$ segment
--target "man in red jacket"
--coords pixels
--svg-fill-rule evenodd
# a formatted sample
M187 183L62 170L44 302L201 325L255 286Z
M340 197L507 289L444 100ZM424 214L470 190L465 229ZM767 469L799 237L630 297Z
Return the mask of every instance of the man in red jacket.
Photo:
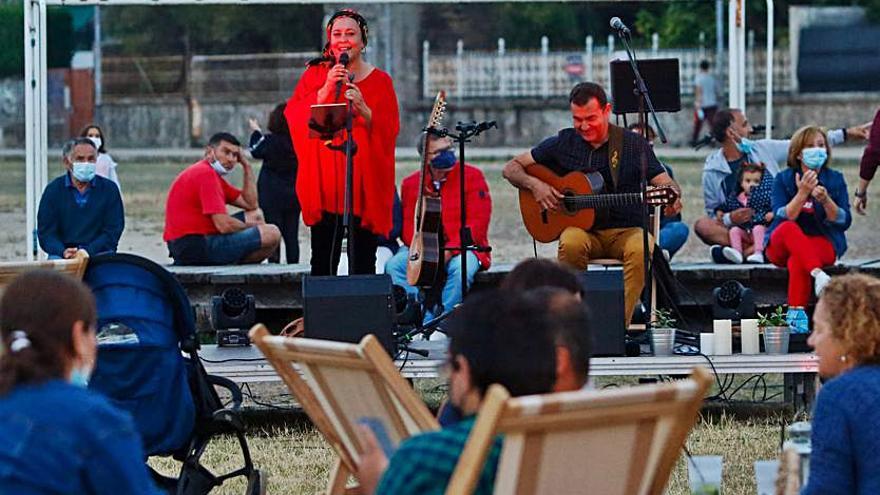
M442 206L443 245L453 247L460 246L460 223L461 203L459 182L462 165L457 161L451 139L428 135L426 150L422 150L423 142L420 138L418 148L419 154L426 153L429 164L428 173L422 185L426 194L440 197ZM403 210L403 229L402 238L405 245L386 263L386 273L390 274L394 283L405 288L408 293L417 296L418 288L408 285L406 274L409 252L408 248L413 239L415 210L419 195L419 170L404 179L401 188L401 198ZM492 207L488 186L482 172L473 166L464 164L467 219L475 245L483 247L488 246L488 231ZM442 289L440 306L426 308L425 322L450 310L462 300L461 274L461 253L457 251L443 251L445 257L446 279ZM467 251L467 273L468 287L472 283L474 275L480 269L488 269L491 262L491 253Z

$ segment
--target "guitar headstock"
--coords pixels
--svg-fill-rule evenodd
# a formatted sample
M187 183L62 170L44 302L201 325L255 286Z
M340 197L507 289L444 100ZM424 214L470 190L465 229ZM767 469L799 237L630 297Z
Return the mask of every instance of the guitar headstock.
M428 122L427 128L434 128L439 127L445 115L446 106L447 104L445 90L440 90L436 96Z
M676 188L670 185L664 185L660 186L650 186L647 188L645 200L650 206L665 206L673 204L680 196Z

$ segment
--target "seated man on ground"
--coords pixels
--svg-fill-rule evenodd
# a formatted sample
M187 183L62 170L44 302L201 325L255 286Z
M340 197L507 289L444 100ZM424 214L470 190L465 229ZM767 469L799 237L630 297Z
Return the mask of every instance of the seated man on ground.
M719 214L721 207L736 188L739 168L745 163L763 163L767 172L774 177L779 171L779 163L784 163L788 160L789 140L762 139L758 140L748 139L753 130L744 113L738 109L732 108L718 111L712 120L711 135L722 146L706 158L702 178L702 183L706 215L695 222L694 231L701 240L710 246L710 257L716 263L732 263L723 253L723 247L730 246L729 231L731 227L744 225L754 218L753 208L741 207L731 212ZM870 123L845 129L835 129L828 132L829 146L840 144L849 139L867 139L870 127ZM742 253L746 258L754 253L754 245L745 244Z
M418 288L407 284L407 269L415 227L414 220L420 192L428 196L439 197L442 205L441 213L443 246L456 247L461 246L460 233L461 218L460 175L463 169L465 176L466 214L473 241L479 247L488 247L488 233L492 207L488 185L482 172L469 164L462 164L457 160L451 139L428 134L426 145L421 138L417 148L420 155L425 155L428 162L428 175L420 185L420 172L416 171L404 179L401 186L401 197L403 212L403 230L402 239L404 244L386 264L385 270L391 277L395 284L404 287L409 295L418 295ZM439 304L425 308L425 322L451 310L462 301L461 252L442 250L445 273ZM491 254L487 251L467 251L467 282L470 287L477 270L487 270L491 263Z
M239 141L229 133L221 132L211 137L205 150L204 158L182 171L172 183L167 197L164 236L171 256L177 265L217 265L247 263L260 263L274 253L282 238L276 225L266 224L261 211L258 207L258 195L252 167L241 152ZM241 191L222 178L233 170L240 163L243 170L243 185ZM244 209L236 215L227 214L227 204Z
M546 393L551 391L555 378L555 349L553 336L548 327L549 321L543 315L545 309L532 299L505 291L488 291L471 295L453 317L448 355L449 401L464 413L466 419L440 430L416 435L402 442L390 459L386 458L371 430L361 427L360 433L364 449L356 476L364 494L439 494L444 492L471 430L485 393L492 383L502 384L514 396ZM474 494L492 494L497 464L500 456L501 438L495 440Z
M39 244L51 259L72 258L78 249L83 249L93 256L102 253L115 252L124 228L124 209L118 187L110 180L96 175L97 149L92 141L83 137L67 142L62 151L62 159L65 173L48 184L41 198L37 218Z
M571 172L593 173L593 180L604 182L604 190L598 194L610 193L629 194L640 192L641 174L640 162L643 155L647 158L647 181L652 186L670 186L677 191L681 191L659 162L645 139L622 128L610 124L611 105L603 88L595 83L586 82L575 85L568 98L574 126L544 140L538 146L515 157L504 166L504 177L516 187L530 191L536 204L545 210L556 210L561 207L562 193L529 172L535 166L542 165L557 175L563 176ZM644 286L644 256L641 205L635 204L597 210L594 225L588 229L570 224L562 231L558 241L558 260L578 270L585 270L592 258L613 258L623 261L625 292L625 326L629 323ZM666 208L665 214L676 215L681 209L681 200ZM654 247L651 239L649 249Z

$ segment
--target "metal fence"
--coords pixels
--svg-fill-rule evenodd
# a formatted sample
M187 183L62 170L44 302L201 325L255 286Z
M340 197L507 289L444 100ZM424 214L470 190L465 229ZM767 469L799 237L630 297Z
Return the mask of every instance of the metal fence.
M449 98L513 98L530 97L545 98L567 95L573 84L580 81L590 80L608 87L610 79L610 60L627 60L625 52L615 50L612 37L606 46L594 48L592 39L588 37L583 51L550 51L548 37L543 37L540 50L507 52L503 38L499 40L497 49L492 51L465 51L462 41L458 42L456 53L432 54L428 41L423 43L422 95L431 99L439 89L445 89ZM694 76L698 73L700 60L706 59L719 70L715 73L720 81L727 81L726 59L721 61L720 66L714 55L703 49L659 49L655 38L653 49L639 51L639 59L679 58L681 94L692 95L694 91ZM763 92L766 85L766 50L755 48L752 42L747 57L747 93ZM792 70L789 49L774 50L774 92L790 92L794 90ZM726 84L720 83L722 92L726 91Z

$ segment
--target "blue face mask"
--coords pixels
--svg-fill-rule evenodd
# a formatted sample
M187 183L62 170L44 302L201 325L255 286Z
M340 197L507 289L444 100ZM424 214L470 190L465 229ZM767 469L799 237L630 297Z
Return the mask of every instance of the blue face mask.
M86 388L88 387L91 371L89 368L84 366L83 368L74 367L70 374L69 381L71 384L79 387Z
M738 150L746 154L751 154L755 148L756 142L750 139L746 138L741 138L740 142L737 143L736 146Z
M823 147L811 147L802 149L802 163L810 169L816 170L821 168L827 160L828 155L827 150Z
M80 182L89 182L94 179L96 172L96 164L93 162L74 162L72 165L71 170L73 177Z
M448 149L439 153L431 162L431 166L437 169L443 170L448 169L453 167L456 162L456 157L455 152L450 149Z

